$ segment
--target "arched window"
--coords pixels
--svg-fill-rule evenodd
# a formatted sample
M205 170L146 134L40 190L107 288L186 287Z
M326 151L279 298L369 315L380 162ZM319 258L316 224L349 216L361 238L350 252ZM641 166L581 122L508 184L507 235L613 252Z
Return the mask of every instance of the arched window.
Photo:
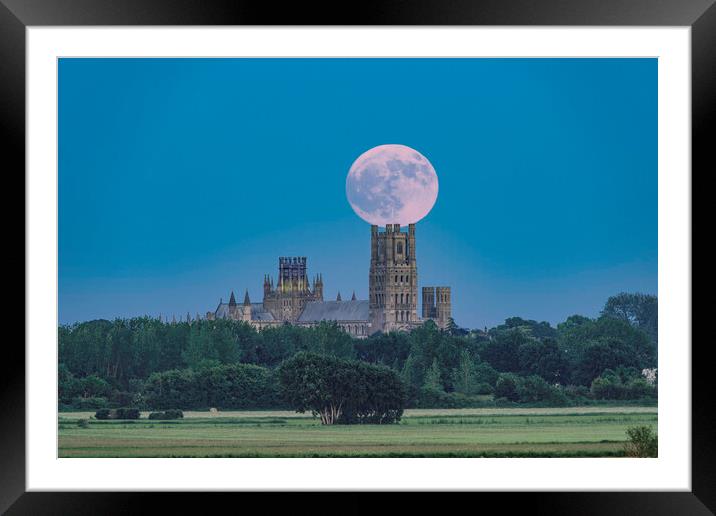
M398 242L397 245L397 254L402 254L403 252L403 246L402 242Z

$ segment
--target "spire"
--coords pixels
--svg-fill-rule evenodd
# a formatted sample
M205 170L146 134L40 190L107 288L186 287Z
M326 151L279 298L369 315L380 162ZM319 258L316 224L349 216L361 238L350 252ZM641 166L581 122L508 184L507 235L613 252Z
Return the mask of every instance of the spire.
M247 288L246 290L244 300L244 306L248 306L251 304L250 301L248 290Z
M233 291L231 291L231 294L229 302L229 306L234 306L236 305L236 301L235 296Z
M353 301L357 300L356 299L355 291L354 290L351 298L352 302Z
M336 301L342 301L340 292L338 292L337 296Z

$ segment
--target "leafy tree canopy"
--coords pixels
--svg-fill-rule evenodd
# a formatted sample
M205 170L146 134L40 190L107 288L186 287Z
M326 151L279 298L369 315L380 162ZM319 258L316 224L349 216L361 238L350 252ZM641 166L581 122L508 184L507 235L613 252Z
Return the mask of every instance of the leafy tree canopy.
M628 322L637 328L645 332L655 344L658 340L658 301L656 296L639 293L621 293L608 299L601 313L602 316L616 318Z
M281 364L278 370L278 375L284 398L290 406L298 412L310 412L320 417L322 424L349 423L391 423L399 420L406 400L405 387L397 374L387 367L371 365L360 361L346 360L331 356L301 352Z

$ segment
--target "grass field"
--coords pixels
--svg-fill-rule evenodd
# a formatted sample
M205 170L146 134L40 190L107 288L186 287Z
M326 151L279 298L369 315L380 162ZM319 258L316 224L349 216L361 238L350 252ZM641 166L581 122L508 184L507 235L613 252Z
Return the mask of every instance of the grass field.
M280 411L221 412L211 415L207 412L186 412L183 420L163 421L147 420L145 412L139 421L99 421L92 419L84 429L77 424L78 419L86 419L94 414L89 412L59 413L59 457L570 457L621 456L627 427L637 425L657 426L657 407L592 407L558 408L448 409L407 410L400 425L380 425L324 426L309 415Z

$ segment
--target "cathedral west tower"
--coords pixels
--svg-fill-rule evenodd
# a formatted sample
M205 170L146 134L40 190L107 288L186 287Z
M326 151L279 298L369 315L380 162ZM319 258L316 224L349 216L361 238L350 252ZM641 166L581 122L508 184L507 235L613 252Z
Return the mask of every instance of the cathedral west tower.
M383 232L375 225L371 225L371 260L369 276L369 315L372 332L381 331L386 332L401 329L407 329L420 323L417 314L417 287L418 283L415 247L415 224L409 224L407 233L401 231L401 224L388 224Z

